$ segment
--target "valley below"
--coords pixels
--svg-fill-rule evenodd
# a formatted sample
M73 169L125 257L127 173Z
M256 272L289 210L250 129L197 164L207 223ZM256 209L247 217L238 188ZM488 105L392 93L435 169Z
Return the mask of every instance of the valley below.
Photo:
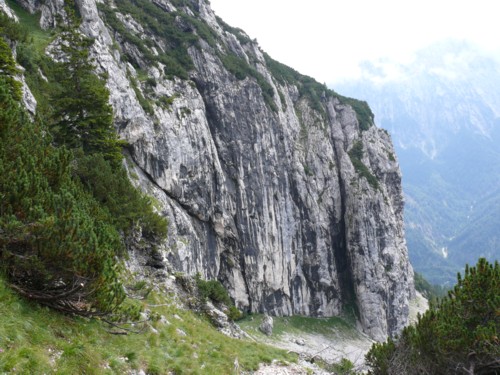
M403 175L402 181L405 198L405 229L410 258L415 269L433 283L448 287L453 285L457 272L463 272L466 263L474 264L480 256L493 261L498 258L499 241L497 229L499 225L500 198L500 153L498 146L500 139L500 108L498 104L499 62L494 56L467 42L456 40L445 40L420 50L410 63L399 64L389 60L367 62L362 65L362 78L336 85L340 92L367 100L374 112L377 124L390 132Z

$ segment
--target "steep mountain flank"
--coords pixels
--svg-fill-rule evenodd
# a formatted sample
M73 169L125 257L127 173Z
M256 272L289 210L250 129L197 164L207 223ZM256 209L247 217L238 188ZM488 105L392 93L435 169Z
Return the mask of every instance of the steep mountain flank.
M229 26L215 16L206 0L135 0L111 1L77 0L76 4L82 20L81 31L95 40L92 50L98 72L106 75L117 130L128 146L130 176L143 189L155 197L157 208L170 220L168 241L154 248L154 263L139 257L130 262L137 267L146 264L208 278L217 278L227 287L239 308L248 311L282 315L334 316L346 310L355 312L366 332L378 340L396 334L407 322L409 299L413 294L413 272L408 260L402 220L401 176L390 138L386 132L374 126L371 112L365 103L342 97L323 86L268 57L244 32ZM40 24L49 29L65 19L64 2L60 0L34 1L19 1L28 10L41 13ZM139 238L133 247L136 254Z

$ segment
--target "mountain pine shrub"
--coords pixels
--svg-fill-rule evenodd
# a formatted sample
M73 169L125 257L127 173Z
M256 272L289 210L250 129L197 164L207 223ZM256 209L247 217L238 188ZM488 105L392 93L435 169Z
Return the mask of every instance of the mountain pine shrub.
M123 238L133 227L139 225L146 236L160 240L166 236L167 221L155 213L150 200L132 186L122 164L121 142L117 139L113 126L112 110L108 103L109 94L100 77L93 73L93 66L86 49L92 43L78 34L76 16L68 5L68 14L72 15L73 23L62 31L64 40L68 42L63 48L67 59L59 65L63 86L57 86L53 77L49 75L47 95L53 94L54 113L39 113L33 121L22 108L20 84L16 77L18 71L7 38L12 35L0 26L0 260L0 271L11 287L25 297L61 311L89 316L120 312L134 315L137 311L133 304L121 304L126 299L120 276L122 267L120 259L125 256ZM42 118L53 125L47 128ZM25 38L25 46L30 47L29 39Z
M8 109L0 111L0 196L0 255L2 271L13 288L25 296L63 311L76 312L87 315L97 312L111 312L124 300L125 294L119 280L120 267L115 258L120 255L123 248L119 234L112 224L109 215L72 175L71 164L73 155L64 148L56 148L51 145L51 138L41 124L33 123L21 108L4 78L0 78L0 108Z
M370 374L382 375L387 374L497 374L500 370L500 266L497 260L493 265L481 257L475 267L467 266L463 278L459 273L457 284L439 304L419 317L416 325L405 328L399 339L373 345L366 357L367 363L371 368Z

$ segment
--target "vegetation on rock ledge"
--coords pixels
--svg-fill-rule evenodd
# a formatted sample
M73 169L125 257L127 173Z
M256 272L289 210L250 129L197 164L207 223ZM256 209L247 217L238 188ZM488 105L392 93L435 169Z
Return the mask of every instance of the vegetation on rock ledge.
M366 179L371 186L375 189L379 189L379 183L377 179L370 171L366 165L362 162L363 154L363 145L361 140L357 140L353 145L351 149L348 154L349 154L352 163L357 173Z
M367 103L353 98L345 97L326 87L326 85L320 83L308 76L301 74L292 68L271 58L268 54L264 53L267 67L271 71L273 76L278 82L292 84L297 86L301 98L306 98L309 102L312 108L324 116L326 116L322 103L323 100L330 97L336 97L340 102L351 106L355 112L361 130L364 131L369 129L374 123L374 115Z

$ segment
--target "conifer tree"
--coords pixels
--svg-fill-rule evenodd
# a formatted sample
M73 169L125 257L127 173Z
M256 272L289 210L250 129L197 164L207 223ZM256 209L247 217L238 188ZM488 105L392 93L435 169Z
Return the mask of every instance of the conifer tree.
M113 113L109 101L109 92L99 76L94 73L93 61L89 53L93 40L82 35L78 30L79 21L72 6L66 1L65 9L70 23L62 28L60 47L63 61L58 64L56 71L59 83L58 88L52 102L54 110L53 132L56 137L56 141L73 149L81 147L86 154L99 153L117 165L122 160L121 147L125 144L118 140L113 125Z
M405 328L397 341L389 340L388 342L374 345L366 356L367 363L371 368L370 374L378 375L393 374L444 374L495 374L500 372L500 266L497 260L493 265L481 257L475 267L467 266L463 278L459 273L457 284L435 309L431 309L419 317L416 325Z
M6 112L0 111L0 216L0 266L12 287L25 296L63 311L87 315L111 312L119 306L125 296L119 280L119 267L115 259L123 248L119 234L112 224L108 213L101 209L93 197L72 177L71 162L72 154L63 148L53 148L50 137L41 125L32 123L13 96L4 78L0 76L0 108L8 108Z
M108 314L120 308L125 295L120 279L121 263L119 259L124 250L122 234L137 224L141 225L143 232L156 238L166 236L167 221L155 213L148 198L132 186L122 165L121 142L117 139L112 124L112 112L108 102L109 94L101 80L92 71L93 67L87 49L91 41L83 37L74 27L76 15L67 5L68 13L74 25L63 30L62 49L66 60L59 64L61 85L54 100L56 117L50 129L56 133L57 143L38 116L34 122L22 108L20 102L20 83L14 78L18 72L9 46L2 37L4 28L0 28L0 271L14 289L24 296L62 311L85 315Z

